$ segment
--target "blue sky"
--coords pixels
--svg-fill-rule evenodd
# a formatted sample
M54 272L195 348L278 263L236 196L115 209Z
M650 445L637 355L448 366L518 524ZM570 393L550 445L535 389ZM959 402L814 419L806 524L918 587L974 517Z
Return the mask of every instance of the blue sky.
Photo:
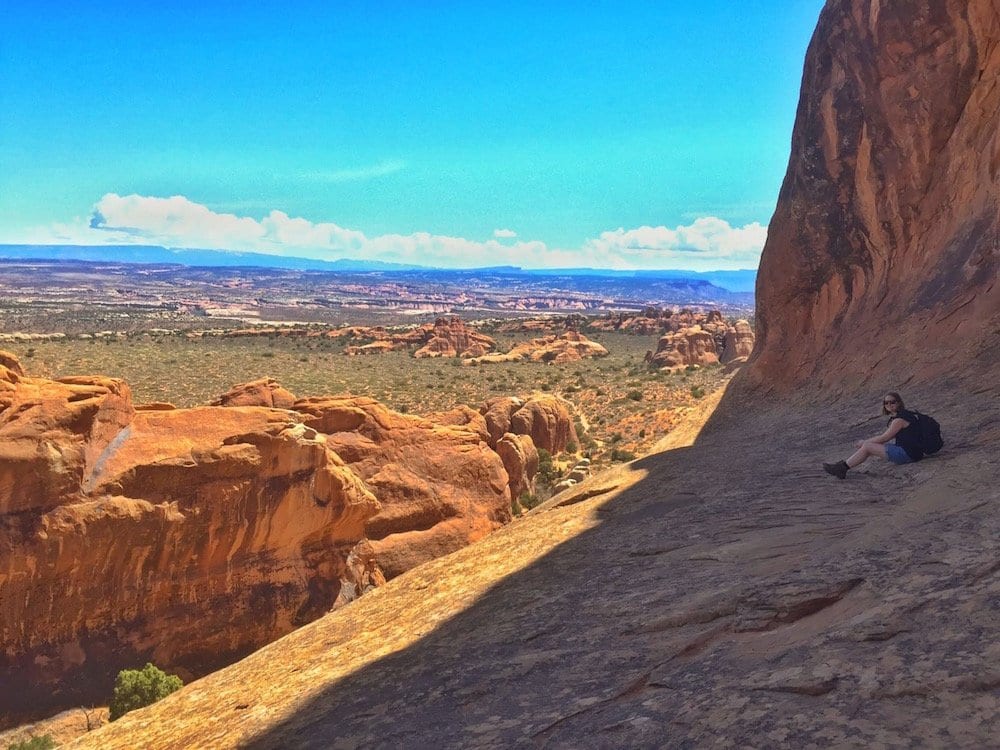
M669 3L187 3L182 0L150 9L138 3L45 3L8 0L0 30L0 242L112 244L130 242L258 251L326 258L362 257L465 266L512 262L526 266L561 266L733 268L754 266L786 165L805 49L823 4L818 0Z

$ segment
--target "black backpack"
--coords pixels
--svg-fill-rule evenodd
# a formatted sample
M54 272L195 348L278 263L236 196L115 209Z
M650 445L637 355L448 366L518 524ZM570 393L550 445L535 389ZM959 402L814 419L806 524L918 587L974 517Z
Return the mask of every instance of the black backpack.
M944 444L939 423L931 416L915 411L912 413L917 417L920 439L920 444L924 454L929 455L936 453L942 448Z

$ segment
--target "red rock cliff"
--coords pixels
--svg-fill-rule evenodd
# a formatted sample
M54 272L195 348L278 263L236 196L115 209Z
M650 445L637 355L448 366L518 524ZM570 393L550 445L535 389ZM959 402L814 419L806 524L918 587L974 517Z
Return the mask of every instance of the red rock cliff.
M995 0L830 0L824 10L808 52L789 165L762 259L757 285L757 343L749 379L782 389L811 379L821 384L860 382L872 374L894 384L943 372L957 353L966 361L978 349L982 335L995 335L1000 296L997 283L1000 229L1000 9Z
M52 380L26 377L15 359L0 352L0 723L51 707L106 700L116 670L149 660L189 678L220 667L310 621L391 576L474 541L511 519L509 479L500 456L489 447L485 418L468 408L439 415L441 421L396 414L370 399L346 397L295 401L291 410L270 407L294 398L272 380L236 387L218 403L267 404L136 411L125 382L95 376Z

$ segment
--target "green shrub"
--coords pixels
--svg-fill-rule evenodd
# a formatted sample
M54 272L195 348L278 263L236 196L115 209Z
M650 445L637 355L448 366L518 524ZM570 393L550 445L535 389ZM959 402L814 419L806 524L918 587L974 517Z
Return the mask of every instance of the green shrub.
M533 508L539 504L542 499L525 491L520 496L518 500L520 507L529 510Z
M538 470L536 476L537 482L543 486L549 486L555 482L558 477L558 473L553 463L552 456L550 452L542 448L538 448Z
M642 391L638 390L632 390L627 393L627 398L634 401L638 401L642 400L643 396Z
M696 385L692 385L690 391L692 396L698 399L702 398L705 394L704 388L700 386Z
M8 750L52 750L57 746L50 735L42 735L8 745Z
M569 441L565 448L565 452L568 453L575 454L578 450L578 446L575 442Z
M633 460L637 457L633 452L616 448L611 451L611 460L617 462L625 462Z
M168 675L151 663L147 663L141 670L121 670L117 676L112 699L110 703L110 721L114 721L130 711L150 705L182 687L182 681L176 675Z

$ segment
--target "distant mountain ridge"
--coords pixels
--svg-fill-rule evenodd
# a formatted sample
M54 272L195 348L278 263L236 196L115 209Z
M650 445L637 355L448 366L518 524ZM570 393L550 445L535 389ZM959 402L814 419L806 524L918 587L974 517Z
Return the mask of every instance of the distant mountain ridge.
M0 244L0 259L39 260L74 260L98 262L180 264L187 266L226 267L268 267L293 270L337 271L357 273L386 271L390 272L471 271L530 276L574 277L589 276L622 279L702 281L734 293L754 292L757 273L755 269L698 272L674 269L652 270L619 270L592 268L540 269L525 269L515 266L506 266L457 269L369 260L343 259L332 261L257 253L201 249L171 248L149 245L105 245L101 246Z

